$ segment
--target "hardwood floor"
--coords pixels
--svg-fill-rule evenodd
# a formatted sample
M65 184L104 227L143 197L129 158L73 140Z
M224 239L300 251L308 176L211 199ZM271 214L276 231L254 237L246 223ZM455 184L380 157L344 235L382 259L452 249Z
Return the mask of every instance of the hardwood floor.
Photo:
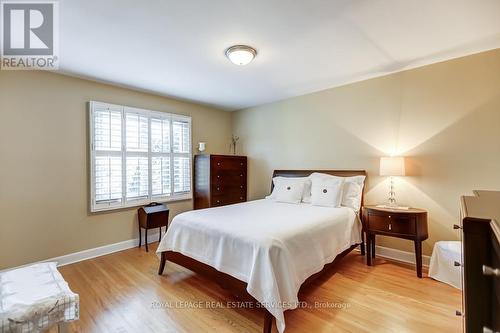
M72 290L80 295L80 320L70 324L71 331L80 332L261 332L263 320L262 311L258 309L233 308L235 304L227 302L238 301L217 285L179 266L168 262L163 276L157 276L158 260L154 253L157 245L152 245L148 254L144 250L132 249L62 267L60 271L68 282ZM286 333L307 332L461 332L461 318L455 315L455 310L461 308L461 296L460 291L426 277L422 279L417 278L413 267L376 258L375 266L366 266L363 257L356 251L344 258L338 266L300 293L299 299L308 306L286 312Z

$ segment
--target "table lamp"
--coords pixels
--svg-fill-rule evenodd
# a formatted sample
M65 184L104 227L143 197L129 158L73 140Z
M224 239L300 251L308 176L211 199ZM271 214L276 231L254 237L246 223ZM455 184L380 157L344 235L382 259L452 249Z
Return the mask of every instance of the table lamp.
M390 188L388 201L388 205L378 205L381 207L396 209L408 209L408 207L402 207L397 205L396 200L394 186L394 176L405 176L405 162L404 157L381 157L380 162L380 176L390 176Z

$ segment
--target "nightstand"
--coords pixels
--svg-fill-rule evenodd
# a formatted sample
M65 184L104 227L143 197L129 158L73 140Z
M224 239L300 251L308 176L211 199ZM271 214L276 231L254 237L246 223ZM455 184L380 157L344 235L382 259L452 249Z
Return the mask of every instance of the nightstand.
M427 211L420 209L412 208L404 210L381 208L374 206L364 206L362 213L363 228L366 234L367 260L367 265L372 266L372 258L375 258L375 235L381 235L406 239L414 241L415 249L417 275L420 279L422 276L422 249L421 245L422 241L428 238L427 215Z
M141 229L145 229L145 244L146 252L148 252L148 229L155 228L159 228L159 243L161 240L161 228L165 226L165 233L168 227L169 211L168 207L164 204L154 202L138 209L139 240L139 247L140 249L142 240Z

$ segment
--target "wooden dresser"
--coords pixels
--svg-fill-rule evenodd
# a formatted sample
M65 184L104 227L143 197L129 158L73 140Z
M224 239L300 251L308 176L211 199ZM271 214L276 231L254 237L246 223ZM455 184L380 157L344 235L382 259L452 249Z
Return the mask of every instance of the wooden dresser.
M466 333L487 332L500 332L500 216L500 191L474 191L475 196L465 196L461 198L461 207L463 238L463 280L464 288L463 293L465 328Z
M194 161L194 209L199 209L220 206L247 201L247 156L221 155L196 155Z

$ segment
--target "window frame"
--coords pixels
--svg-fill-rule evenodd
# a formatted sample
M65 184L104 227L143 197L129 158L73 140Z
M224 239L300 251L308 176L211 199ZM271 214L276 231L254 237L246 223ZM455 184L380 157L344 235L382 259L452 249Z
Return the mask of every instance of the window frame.
M192 174L193 170L192 151L192 118L188 116L158 111L149 110L141 108L125 106L90 100L88 109L89 129L89 138L88 142L89 156L89 168L90 172L89 179L90 184L89 199L90 213L115 210L140 206L153 202L172 202L192 199L193 195L193 181ZM108 154L117 156L121 156L121 179L122 191L120 199L113 200L111 199L107 202L96 202L96 157L100 153L95 149L94 122L94 113L97 108L120 110L121 114L121 149L117 151L108 150ZM127 156L140 156L147 157L148 161L148 194L146 198L139 198L127 199L127 169L126 160ZM135 152L126 150L126 117L127 113L135 113L148 118L148 152ZM170 162L170 193L166 195L153 195L152 178L152 158L158 156L168 157ZM169 119L169 150L167 153L163 152L152 152L151 119L156 118L165 120ZM189 191L174 193L174 156L188 157L189 161L189 174L190 186ZM188 152L184 153L174 152L173 135L173 123L177 120L189 123L189 137ZM104 155L107 151L102 151Z

